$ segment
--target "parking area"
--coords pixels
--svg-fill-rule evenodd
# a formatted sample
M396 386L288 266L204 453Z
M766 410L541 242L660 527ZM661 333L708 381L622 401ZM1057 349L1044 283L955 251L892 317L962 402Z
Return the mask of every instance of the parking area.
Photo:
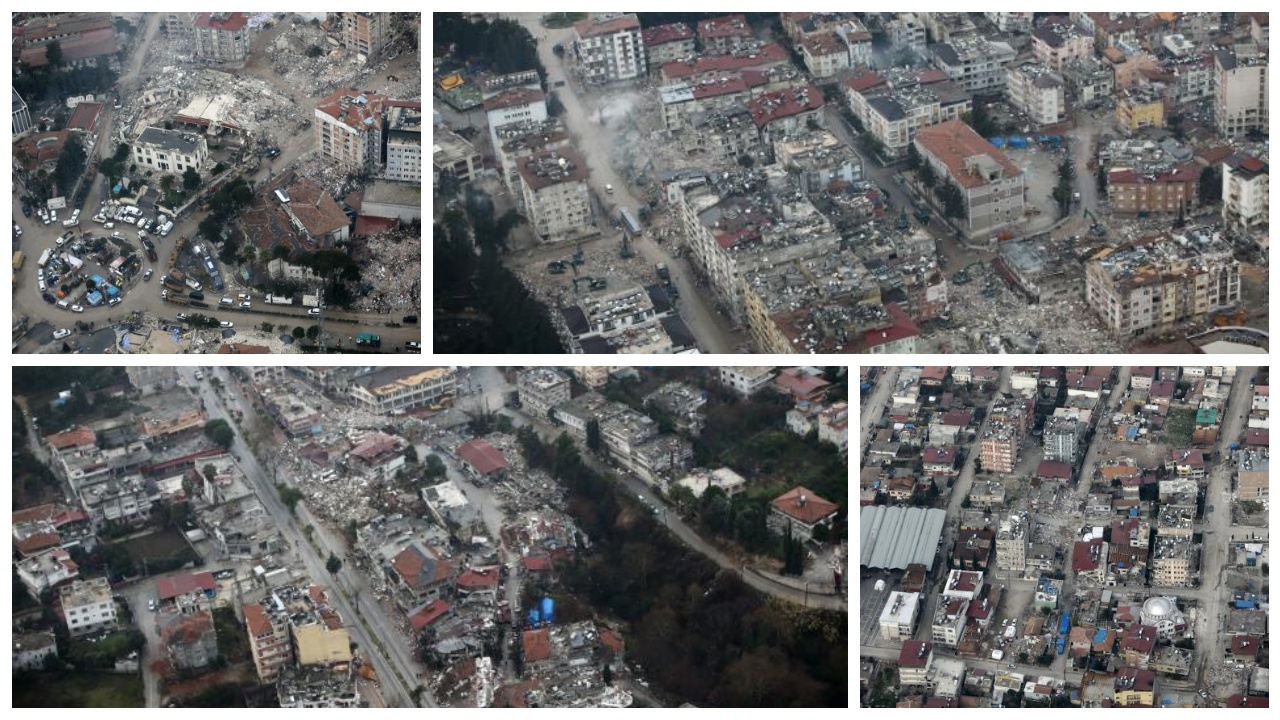
M877 573L862 580L859 595L859 631L861 646L880 645L879 617L890 594L896 586L896 579L886 573ZM880 581L884 582L883 588L878 590L876 585Z
M1026 189L1026 199L1032 210L1020 232L1024 235L1030 235L1046 230L1056 222L1059 216L1057 205L1052 199L1051 194L1058 181L1058 167L1062 160L1071 157L1066 146L1055 149L1046 146L1030 145L1024 148L1006 147L1004 151L1011 161L1022 170ZM1082 172L1082 168L1076 168L1077 177Z

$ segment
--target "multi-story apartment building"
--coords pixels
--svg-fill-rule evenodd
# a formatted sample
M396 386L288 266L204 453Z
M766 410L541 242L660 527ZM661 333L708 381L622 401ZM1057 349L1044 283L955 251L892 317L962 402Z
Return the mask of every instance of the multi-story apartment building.
M1267 132L1269 113L1268 80L1268 60L1265 54L1245 54L1242 48L1230 49L1221 49L1214 52L1216 78L1215 85L1215 119L1220 135L1229 138L1240 137L1252 130Z
M341 24L339 38L341 45L357 53L357 57L363 62L370 63L380 58L390 47L394 39L390 12L340 12L338 19Z
M698 24L698 39L703 53L716 55L731 54L752 48L757 42L744 14L735 14L701 20Z
M1083 433L1083 429L1076 418L1061 416L1051 416L1046 419L1043 433L1044 445L1044 459L1048 460L1074 464L1077 457L1081 437Z
M948 42L940 42L932 47L935 64L966 90L976 94L997 92L1003 88L1006 79L1005 66L1014 60L1018 53L1007 43L974 36L955 38Z
M1205 322L1212 312L1235 305L1241 298L1239 264L1222 238L1207 231L1195 231L1179 236L1179 240L1166 240L1140 248L1126 247L1101 251L1086 263L1086 300L1114 333L1123 336L1170 332L1183 323Z
M1269 225L1269 168L1267 164L1252 156L1236 154L1223 161L1222 214L1224 223L1228 229L1238 232L1249 232Z
M768 386L774 377L775 371L774 367L722 366L719 370L720 383L744 398L748 398Z
M422 177L421 149L422 145L422 112L420 103L407 103L389 108L388 125L386 136L386 153L387 161L384 177L390 180L420 185ZM468 179L477 166L470 165L466 174Z
M1190 537L1157 537L1156 545L1150 562L1152 573L1152 583L1158 586L1173 587L1185 585L1189 581L1191 572L1192 543Z
M536 418L547 418L551 409L570 398L570 383L567 377L554 368L548 367L534 367L519 372L517 386L520 400L525 412Z
M1066 107L1065 82L1059 74L1043 64L1028 62L1009 66L1007 72L1007 96L1010 103L1024 112L1035 125L1043 126L1056 124L1066 119Z
M181 175L188 169L199 171L208 156L208 147L204 137L190 133L148 126L133 143L133 162L163 174Z
M546 99L542 90L538 88L518 87L503 90L485 100L484 106L490 134L491 147L496 150L500 147L499 128L515 123L529 122L534 123L545 121L548 117Z
M76 580L60 589L60 599L63 615L70 634L75 637L117 627L116 608L109 581L104 577L84 580Z
M1056 71L1060 71L1065 63L1092 57L1094 49L1094 37L1081 31L1073 24L1055 24L1036 29L1032 33L1032 52L1036 60Z
M1015 573L1020 573L1025 571L1029 538L1027 530L1027 524L1021 515L1011 514L1002 520L996 536L996 565L1000 569Z
M248 24L249 14L241 12L222 12L220 13L200 13L193 23L196 57L214 62L233 63L241 63L248 57L252 39L252 30Z
M561 149L543 151L519 158L517 162L525 211L534 230L543 241L551 241L591 226L593 222L589 189L587 184L588 168L581 155L574 149L566 147Z
M645 49L638 19L634 13L613 15L600 15L577 24L574 29L573 50L574 65L586 84L595 85L638 80L646 71Z
M331 159L348 168L372 174L380 167L385 123L384 115L387 100L384 96L343 87L323 99L316 105L314 113L315 141L317 151L323 156Z
M266 604L251 603L243 606L243 610L252 657L260 680L265 682L273 680L283 669L292 664L293 658L293 650L290 638L287 614L278 611L269 600Z
M657 75L664 64L693 57L696 49L696 42L693 30L686 23L678 22L647 28L642 31L642 39L647 58L647 66L650 74Z
M904 154L920 128L951 120L958 120L973 109L972 96L955 82L942 77L935 71L912 73L895 72L886 77L876 72L867 71L856 75L848 80L845 86L850 108L854 114L881 144L888 155L899 156Z
M1113 167L1108 171L1107 194L1113 212L1125 214L1175 214L1188 211L1198 199L1199 167L1193 163L1188 164L1151 170L1145 170L1141 168Z
M983 13L987 19L993 23L1000 32L1009 33L1028 33L1032 28L1033 12L992 12L988 11Z
M1116 106L1116 118L1118 126L1130 135L1145 129L1164 127L1164 98L1156 87L1149 85L1135 85L1123 90Z
M914 142L923 160L931 164L938 176L959 186L965 205L965 216L962 220L965 231L970 236L990 235L1009 224L1020 221L1024 214L1026 192L1023 173L1000 151L959 119L920 129Z
M387 367L355 378L348 390L349 400L358 407L374 413L388 413L393 411L432 405L446 397L453 396L456 391L456 379L453 371L445 367L421 368L409 368Z
M883 639L893 641L909 640L913 635L915 625L920 608L920 594L896 591L890 593L879 617L880 633Z

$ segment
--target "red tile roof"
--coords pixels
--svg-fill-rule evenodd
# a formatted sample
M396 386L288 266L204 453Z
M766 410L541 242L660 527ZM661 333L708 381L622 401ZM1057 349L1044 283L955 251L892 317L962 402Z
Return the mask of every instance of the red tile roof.
M1093 548L1101 545L1101 539L1089 542L1075 542L1072 555L1072 569L1075 571L1091 571L1097 569L1099 565L1099 559L1094 557L1093 552Z
M577 24L575 29L579 37L589 37L614 34L626 30L639 29L639 22L635 14L627 14L601 21L589 18Z
M243 605L243 610L247 627L251 636L256 637L260 637L272 633L272 625L266 613L260 604L254 603Z
M437 598L426 603L411 613L408 618L411 625L414 629L419 631L444 616L452 607L446 602Z
M545 96L542 90L536 88L518 87L502 91L484 101L484 107L486 112L518 106L533 104L540 102L545 102Z
M774 380L775 386L792 396L799 399L808 398L831 384L819 375L806 372L800 368L786 368L781 371Z
M220 30L233 31L239 30L247 24L248 13L238 12L223 13L221 17L213 17L213 13L201 13L195 22L195 26Z
M645 47L649 48L672 42L692 39L694 34L691 28L683 22L678 22L647 28L642 31L642 36Z
M1226 700L1225 708L1265 708L1269 707L1269 698L1265 696L1257 696L1238 694L1234 694Z
M873 71L865 71L852 76L846 81L846 85L853 91L861 93L885 83L883 76Z
M41 532L33 534L22 540L16 543L15 549L24 557L28 557L46 549L59 546L61 542L60 534L54 533Z
M499 584L499 573L496 567L488 568L469 568L457 578L456 583L459 589L469 589L467 590L494 588Z
M96 127L99 118L105 106L103 103L83 102L77 105L66 125L67 129L75 129L87 132L93 132Z
M734 72L785 64L789 62L789 58L785 50L776 43L768 43L757 52L745 55L716 55L700 57L688 62L677 61L664 64L662 68L662 76L669 80L681 79L713 72Z
M899 667L918 668L925 667L932 651L932 642L906 640L900 651L898 663ZM923 653L920 652L923 647Z
M933 464L944 463L949 464L954 462L956 456L954 446L941 447L930 446L925 449L923 456L923 462L927 464Z
M44 440L53 448L59 450L68 448L92 445L96 443L96 433L90 428L83 426L79 426L70 430L46 436Z
M550 631L544 627L540 629L523 631L524 662L536 662L549 659L551 654Z
M698 24L698 35L703 38L728 37L748 37L752 36L752 30L747 22L744 14L734 14L701 20Z
M798 486L774 499L771 504L774 509L806 524L811 525L827 517L835 514L838 510L838 506L822 498L803 486Z
M1267 447L1269 444L1269 430L1263 429L1252 429L1247 431L1245 441L1245 445L1253 447Z
M458 448L457 455L471 466L481 475L487 475L507 468L508 464L505 458L499 450L483 439L474 439L465 443Z
M886 303L884 306L892 322L890 326L883 328L868 330L864 333L862 344L863 350L920 335L919 331L910 318L896 303Z
M522 562L526 571L545 572L552 570L552 562L550 556L543 554L535 554L523 557Z
M777 120L807 112L816 111L823 106L823 94L815 88L806 85L799 88L790 88L764 94L748 101L747 106L757 127L762 128Z
M192 593L197 591L212 592L216 589L216 583L211 572L204 572L198 574L184 573L160 579L157 583L157 594L160 599L165 600Z
M1237 656L1257 657L1259 650L1260 642L1259 638L1248 636L1233 636L1231 643L1231 654Z
M1199 173L1195 170L1196 166L1192 164L1178 166L1169 172L1158 175L1149 176L1128 168L1122 168L1112 169L1108 174L1108 184L1114 184L1182 183L1195 182L1199 180Z
M1037 472L1037 477L1067 480L1071 478L1071 467L1069 464L1057 461L1045 460L1038 465Z
M981 176L968 171L968 159L979 156L988 156L1002 167L1005 177L1020 176L1023 172L998 149L975 132L970 126L959 120L951 120L922 128L917 133L916 140L922 147L946 166L950 175L964 188L975 188L987 185L987 180Z

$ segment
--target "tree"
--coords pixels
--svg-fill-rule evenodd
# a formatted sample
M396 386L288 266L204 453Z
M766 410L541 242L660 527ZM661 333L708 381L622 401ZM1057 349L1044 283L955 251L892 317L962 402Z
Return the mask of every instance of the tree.
M913 142L908 144L907 153L907 168L914 172L920 169L922 162L922 157L914 143Z
M200 174L192 167L188 167L183 174L183 188L189 192L194 191L200 187L201 181Z
M291 514L295 514L297 503L303 499L302 492L295 487L287 485L282 485L278 487L278 493L281 501L289 510Z
M326 568L332 575L336 575L342 568L342 562L335 554L331 553L326 562Z
M305 537L308 542L312 542L314 538L315 528L313 524L308 524L304 526L303 531Z
M924 162L921 166L919 172L919 179L921 183L926 189L931 191L937 183L938 178L932 164L928 162Z
M443 477L447 474L447 469L445 465L438 455L431 453L426 456L423 470L425 475L428 479L434 479Z
M165 174L160 180L159 184L162 191L167 193L172 189L174 181L174 176Z
M1221 173L1216 165L1210 165L1201 170L1198 185L1198 199L1202 206L1210 205L1219 202L1222 196L1222 182Z
M594 417L588 420L586 428L586 443L588 448L594 452L599 452L601 445L601 438L599 421Z
M52 40L46 46L46 59L51 66L58 67L61 65L63 58L63 51L59 40Z
M320 330L319 325L313 325L308 327L305 332L307 339L312 340L316 340L319 334Z
M235 437L235 433L225 419L215 419L206 423L204 427L204 431L207 437L217 445L225 449L230 448L234 441Z
M292 334L295 338L300 340L306 337L306 330L300 326L293 328Z

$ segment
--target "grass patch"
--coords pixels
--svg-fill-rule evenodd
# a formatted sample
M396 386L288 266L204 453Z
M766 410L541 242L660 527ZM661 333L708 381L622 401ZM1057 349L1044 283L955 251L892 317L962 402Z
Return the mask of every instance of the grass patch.
M88 672L67 672L63 673L40 673L15 677L13 688L13 707L64 707L107 708L144 707L144 692L140 676L133 674L96 673Z
M1189 445L1196 426L1196 408L1176 408L1169 411L1165 426L1165 437L1169 443L1180 447Z
M219 656L231 666L250 659L248 641L244 629L236 618L234 611L230 608L221 607L213 609L213 615L218 644Z
M199 563L200 559L177 530L171 528L143 536L133 538L113 544L126 552L133 561L136 569L149 575L153 575L177 570L189 563Z
M560 13L548 13L543 15L542 20L543 26L550 29L555 29L566 28L586 18L588 13L576 12L562 12Z

